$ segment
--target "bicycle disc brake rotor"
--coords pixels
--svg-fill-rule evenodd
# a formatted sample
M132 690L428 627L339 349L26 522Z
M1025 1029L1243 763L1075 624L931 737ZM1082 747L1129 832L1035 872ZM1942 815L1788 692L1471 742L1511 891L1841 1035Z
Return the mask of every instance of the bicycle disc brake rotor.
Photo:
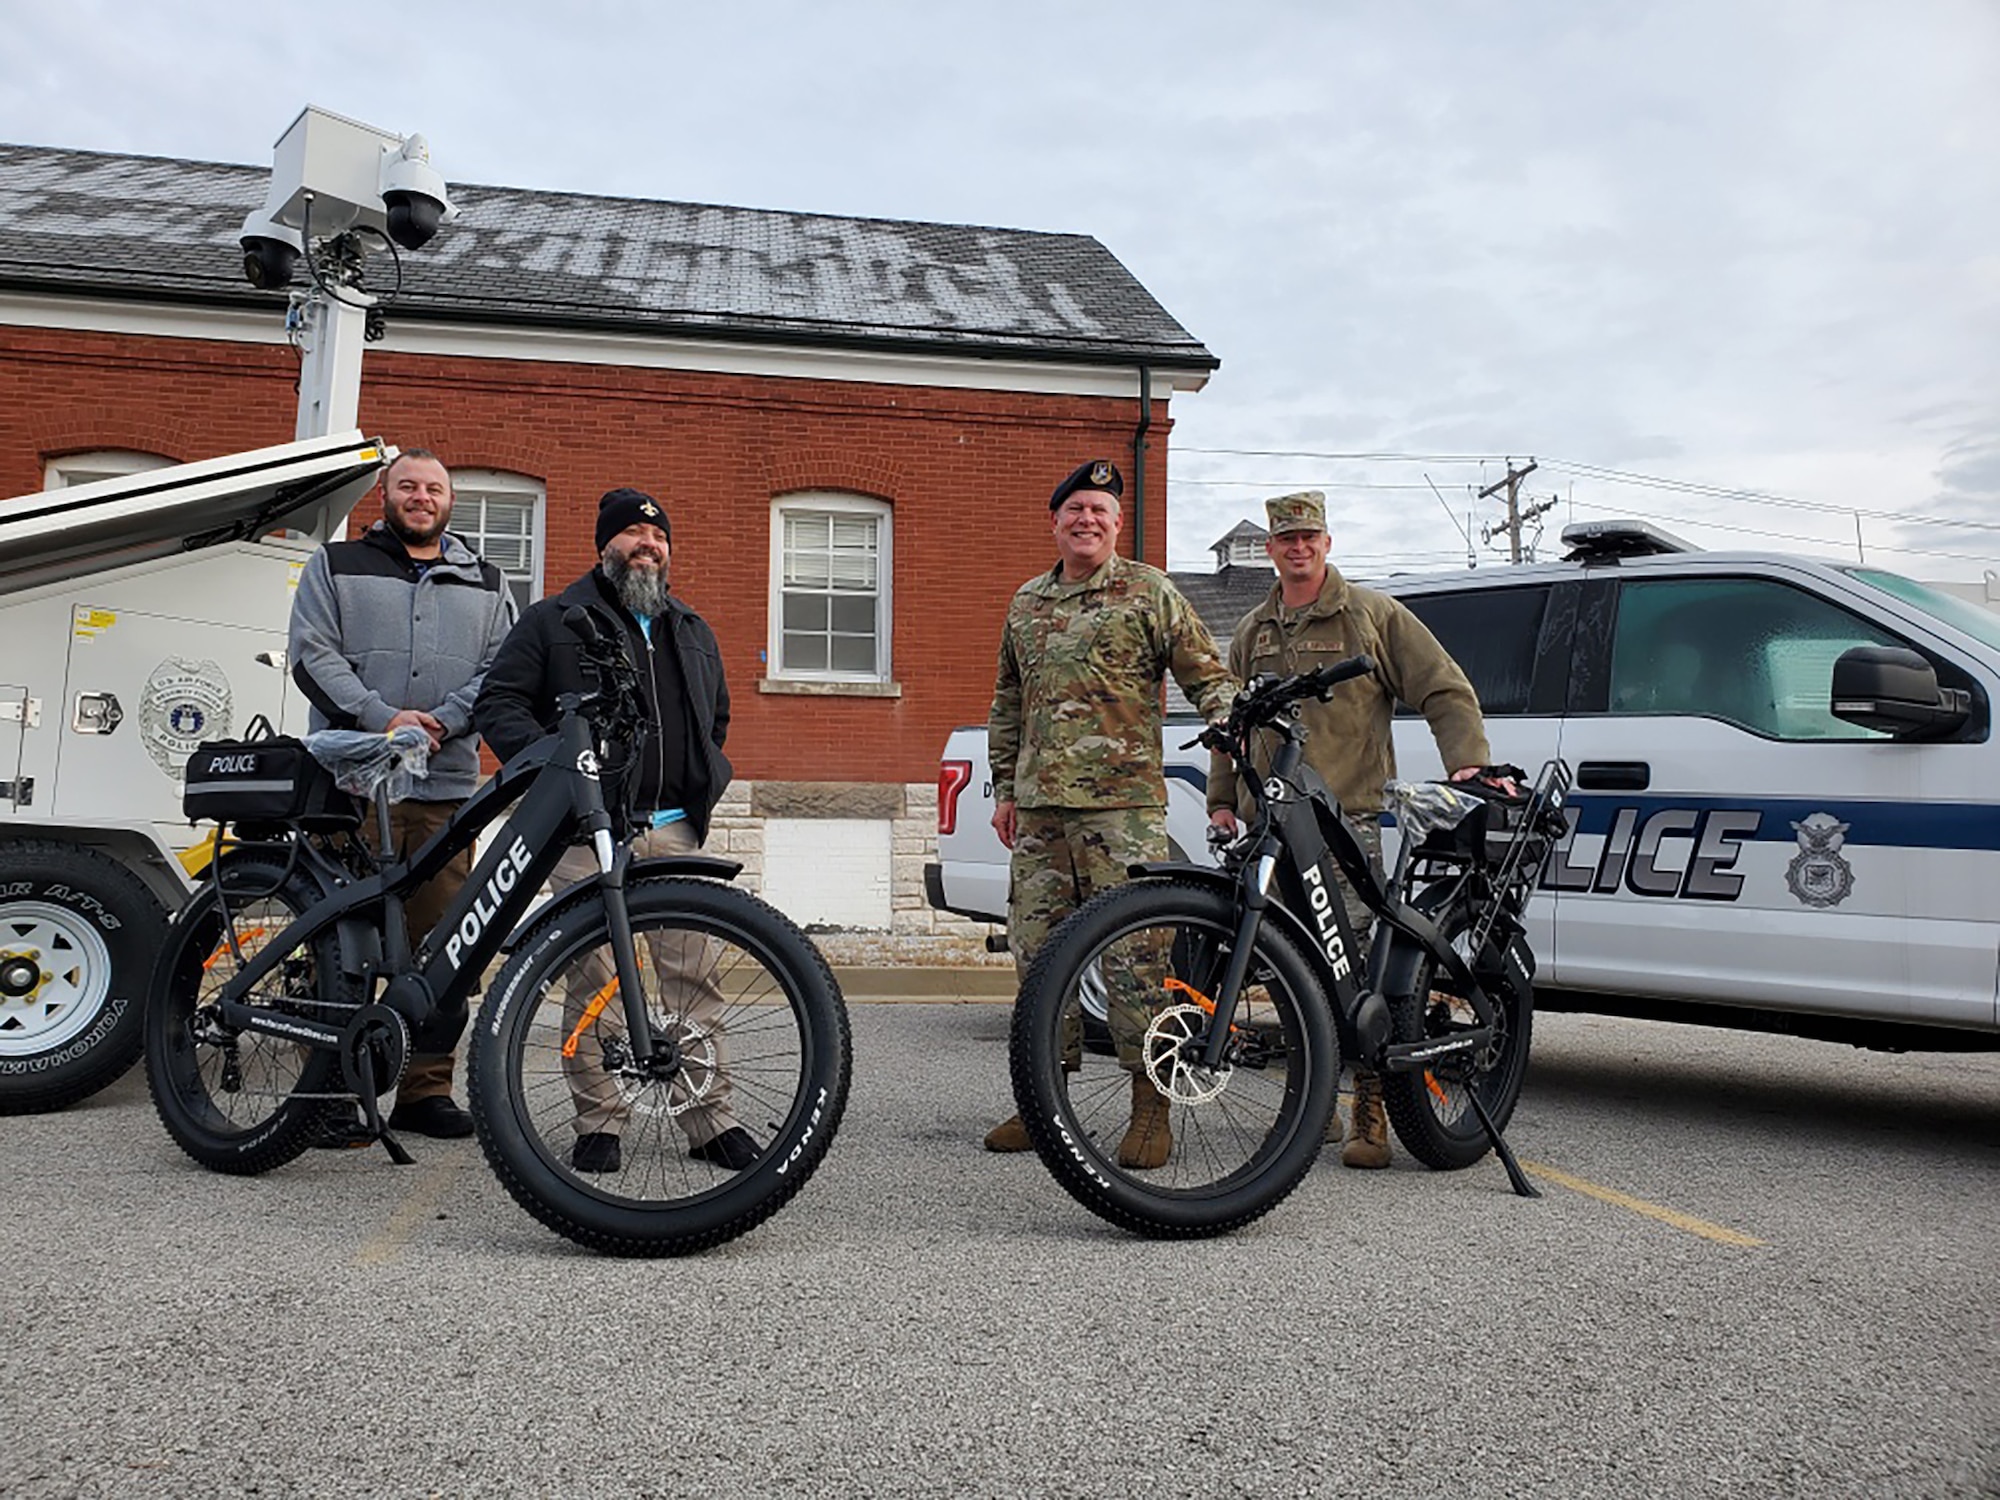
M1201 1064L1195 1046L1206 1031L1207 1013L1198 1005L1183 1003L1161 1009L1149 1025L1142 1044L1144 1066L1156 1086L1173 1104L1196 1105L1212 1102L1226 1088L1233 1069L1227 1062L1212 1071Z
M674 1117L703 1103L716 1086L720 1072L718 1051L714 1038L683 1017L663 1030L655 1044L670 1042L677 1051L677 1064L662 1090L660 1080L640 1073L628 1064L617 1073L624 1104L637 1112Z

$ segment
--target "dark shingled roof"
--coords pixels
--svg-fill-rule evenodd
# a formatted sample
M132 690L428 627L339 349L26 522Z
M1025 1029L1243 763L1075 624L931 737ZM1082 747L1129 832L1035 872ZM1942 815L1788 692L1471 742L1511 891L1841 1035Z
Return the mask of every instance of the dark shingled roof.
M484 187L451 186L462 215L422 251L404 254L401 310L431 319L977 355L1208 370L1219 362L1093 237ZM266 199L269 169L0 144L0 288L215 305L282 306L283 293L258 293L243 280L238 237L244 216ZM394 276L382 256L370 260L371 287Z

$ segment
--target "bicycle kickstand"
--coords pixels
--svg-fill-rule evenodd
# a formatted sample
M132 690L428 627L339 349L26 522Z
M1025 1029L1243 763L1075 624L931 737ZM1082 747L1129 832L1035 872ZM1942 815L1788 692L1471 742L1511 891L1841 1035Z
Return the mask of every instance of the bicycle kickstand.
M357 1064L362 1084L359 1101L368 1129L382 1145L394 1164L398 1166L415 1165L415 1160L401 1144L382 1118L375 1083L373 1058L364 1048Z
M1497 1156L1508 1174L1513 1190L1519 1197L1536 1198L1542 1196L1524 1174L1512 1152L1497 1129L1475 1090L1467 1089L1467 1096Z

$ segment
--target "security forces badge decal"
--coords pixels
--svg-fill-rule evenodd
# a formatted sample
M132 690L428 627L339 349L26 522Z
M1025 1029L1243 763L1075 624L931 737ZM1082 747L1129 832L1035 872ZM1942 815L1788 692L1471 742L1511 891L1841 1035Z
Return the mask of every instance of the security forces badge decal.
M1789 889L1800 902L1813 908L1835 907L1853 891L1854 879L1852 867L1840 853L1849 825L1822 811L1790 825L1797 835L1800 851L1787 866L1786 879Z
M1112 467L1108 462L1100 460L1093 465L1089 473L1089 483L1094 486L1101 487L1109 484L1112 477Z
M176 783L183 780L187 758L202 741L229 737L234 703L228 678L218 663L207 658L198 662L172 656L158 665L149 677L142 694L140 708L140 738L155 764Z

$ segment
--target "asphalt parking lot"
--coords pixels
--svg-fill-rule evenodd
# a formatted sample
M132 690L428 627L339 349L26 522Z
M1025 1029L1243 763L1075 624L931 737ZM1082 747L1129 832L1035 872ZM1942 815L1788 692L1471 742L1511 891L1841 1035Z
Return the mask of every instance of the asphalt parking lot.
M157 1125L138 1072L66 1114L0 1120L8 1167L0 1280L1 1491L9 1495L570 1494L1995 1496L2000 1485L2000 1056L1882 1056L1821 1044L1584 1017L1544 1016L1512 1140L1547 1196L1518 1201L1493 1162L1460 1174L1346 1172L1329 1153L1292 1200L1230 1240L1163 1245L1126 1238L1070 1203L1033 1157L989 1157L978 1137L1007 1108L999 1005L857 1004L855 1091L830 1159L796 1202L750 1236L694 1261L597 1259L544 1232L502 1195L473 1143L421 1143L418 1166L394 1170L380 1154L315 1154L259 1180L212 1177L182 1158Z

